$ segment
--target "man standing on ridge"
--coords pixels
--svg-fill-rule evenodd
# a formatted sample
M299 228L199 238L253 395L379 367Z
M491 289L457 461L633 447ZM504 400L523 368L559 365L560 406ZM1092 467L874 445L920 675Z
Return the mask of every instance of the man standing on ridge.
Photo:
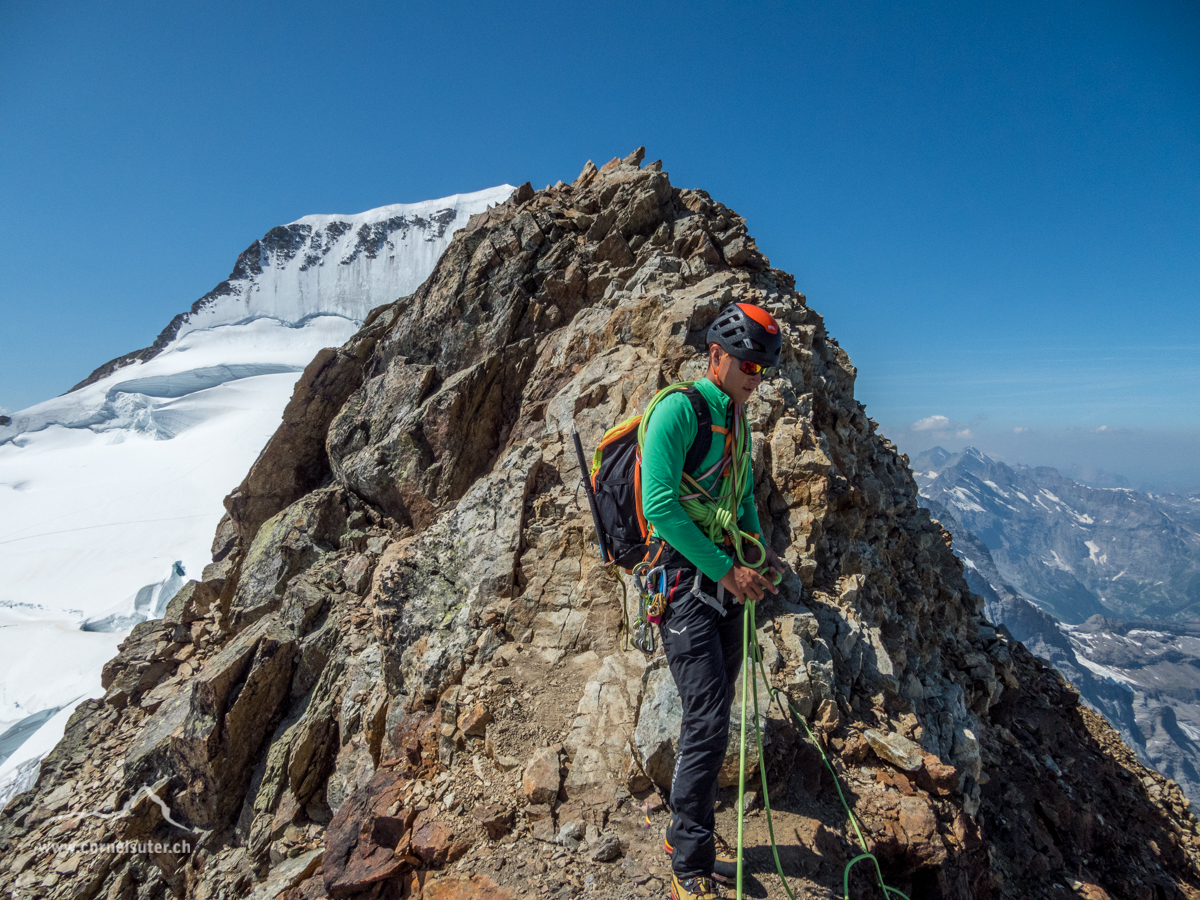
M734 684L742 664L743 616L745 599L761 600L765 590L778 593L770 581L753 568L740 564L729 547L716 544L705 535L681 505L681 483L685 456L700 428L693 400L679 390L661 399L646 426L641 465L642 506L646 519L653 527L649 557L665 569L664 592L668 601L660 626L664 650L682 701L683 716L670 798L672 817L665 845L672 858L672 900L716 900L714 877L725 880L736 874L736 851L714 834L717 779L727 749ZM732 304L721 311L707 333L709 367L705 378L694 385L708 406L715 431L709 452L692 475L707 494L727 502L738 451L731 449L744 433L746 460L750 451L744 406L768 370L778 365L783 336L773 316L751 304ZM753 478L748 473L741 497L736 499L738 529L758 538L760 526L753 495ZM765 562L779 573L783 564L768 547Z

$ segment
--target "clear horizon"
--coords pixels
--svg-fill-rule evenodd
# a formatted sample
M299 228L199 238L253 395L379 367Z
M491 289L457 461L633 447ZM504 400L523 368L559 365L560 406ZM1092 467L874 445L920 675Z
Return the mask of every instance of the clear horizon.
M1200 490L1200 56L1200 7L1182 2L1153 5L1017 3L993 10L938 3L833 9L815 3L776 8L609 6L599 16L580 6L397 8L367 4L347 12L310 3L155 7L132 4L0 4L0 187L6 200L0 247L0 408L20 409L63 392L107 360L150 344L167 322L227 276L239 252L272 227L310 214L349 213L529 180L538 188L644 144L680 187L700 187L741 214L772 264L790 272L860 371L856 393L886 435L907 452L971 445L1011 463L1099 468L1160 489Z

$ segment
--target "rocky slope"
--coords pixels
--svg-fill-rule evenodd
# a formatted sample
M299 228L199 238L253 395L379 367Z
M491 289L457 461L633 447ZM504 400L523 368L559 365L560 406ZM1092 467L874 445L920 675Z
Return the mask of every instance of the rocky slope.
M1200 560L1200 540L1189 517L1189 498L1092 488L1061 477L1052 469L1012 468L972 449L954 455L937 448L914 459L922 501L955 535L955 550L967 565L967 584L985 598L988 619L1003 624L1034 653L1050 661L1096 710L1104 714L1145 762L1176 780L1192 800L1200 798L1200 637L1194 622L1123 621L1097 612L1084 622L1063 626L1045 610L1068 612L1119 605L1127 614L1191 608L1190 594ZM1113 584L1125 586L1118 595Z
M1147 770L1062 679L986 622L943 529L922 510L906 463L853 398L854 367L784 272L770 268L737 215L699 191L678 189L638 152L538 193L525 185L504 205L472 219L416 294L375 311L345 347L321 353L303 374L280 428L228 503L203 580L184 587L161 621L139 624L105 671L106 696L81 705L36 783L0 816L0 889L18 898L300 898L664 896L662 788L672 760L677 703L660 663L619 641L620 591L597 561L569 438L573 419L591 447L607 425L643 406L659 386L703 371L696 352L718 308L736 298L773 308L786 333L784 364L751 404L756 485L766 536L794 567L780 595L758 609L766 665L814 724L891 885L914 897L1200 897L1197 825L1176 785ZM832 897L855 846L829 776L795 724L774 712L762 722L783 864L805 897ZM770 868L762 812L749 816L748 859L754 896L783 896ZM96 854L47 842L186 839L151 853ZM718 822L731 834L733 794L726 788ZM870 896L865 874L854 876L856 896Z

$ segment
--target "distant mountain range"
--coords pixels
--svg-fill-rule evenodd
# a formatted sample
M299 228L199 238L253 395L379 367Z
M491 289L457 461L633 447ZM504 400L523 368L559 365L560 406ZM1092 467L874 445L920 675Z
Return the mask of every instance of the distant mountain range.
M957 520L986 544L1002 577L1023 590L1063 622L1078 624L1095 614L1124 619L1200 620L1200 498L1143 494L1127 489L1096 489L1064 477L1054 468L1011 467L970 448L954 456L937 447L911 460L922 497L951 511Z
M936 447L911 459L923 505L954 534L955 551L965 563L968 585L986 599L988 618L1005 626L1033 652L1049 660L1113 724L1148 763L1176 780L1191 798L1200 800L1200 496L1143 494L1124 488L1096 488L1065 477L1053 468L1011 467L971 447L955 455Z

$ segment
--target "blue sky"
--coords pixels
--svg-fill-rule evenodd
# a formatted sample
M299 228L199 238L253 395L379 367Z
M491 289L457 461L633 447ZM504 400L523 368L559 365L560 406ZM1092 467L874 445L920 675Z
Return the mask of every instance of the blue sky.
M63 391L105 360L148 344L169 319L227 276L239 252L273 226L312 213L348 212L528 180L539 187L644 144L679 186L701 187L743 215L771 263L789 271L859 368L858 396L902 450L973 443L1012 461L1098 467L1166 485L1200 487L1200 58L1200 6L1192 2L571 4L58 3L0 0L0 404L15 410Z

